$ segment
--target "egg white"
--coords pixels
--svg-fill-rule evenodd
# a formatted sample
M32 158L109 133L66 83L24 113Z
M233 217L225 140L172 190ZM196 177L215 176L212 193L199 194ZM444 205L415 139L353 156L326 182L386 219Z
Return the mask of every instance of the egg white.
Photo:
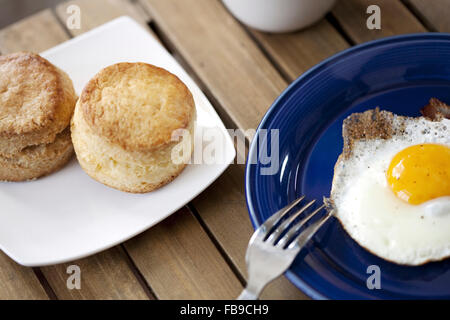
M386 172L393 157L402 150L410 146L425 143L433 143L445 145L450 147L450 120L444 119L438 122L429 121L423 118L409 118L407 122L404 134L392 137L386 140L380 139L361 140L354 143L351 156L338 162L335 168L331 196L337 217L351 237L363 247L380 257L400 264L413 265L419 265L431 261L440 260L450 256L450 197L443 197L425 202L420 205L411 205L396 197L389 186L386 177Z

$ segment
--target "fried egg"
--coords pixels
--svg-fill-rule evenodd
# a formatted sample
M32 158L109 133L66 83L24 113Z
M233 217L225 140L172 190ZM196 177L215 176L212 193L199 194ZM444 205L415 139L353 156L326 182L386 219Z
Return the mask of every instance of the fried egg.
M336 163L330 199L336 216L350 236L363 247L381 258L400 264L409 265L420 265L427 262L441 260L450 256L450 120L446 119L432 121L422 117L412 118L398 116L386 111L371 110L361 114L355 114L344 121L344 151Z

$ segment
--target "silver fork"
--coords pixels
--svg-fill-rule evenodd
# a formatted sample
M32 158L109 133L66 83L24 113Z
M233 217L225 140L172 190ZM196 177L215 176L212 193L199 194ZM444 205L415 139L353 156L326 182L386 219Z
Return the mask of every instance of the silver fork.
M317 208L311 213L306 213L298 222L294 223L297 218L315 203L315 199L311 201L297 210L291 215L289 215L292 209L304 199L304 195L277 212L268 219L255 231L249 242L246 254L246 260L249 277L245 288L237 299L240 300L256 300L266 285L286 271L292 263L297 255L305 245L319 229L333 214L332 210L326 213L323 217L311 224L298 234L298 231L314 216L326 207L324 204Z

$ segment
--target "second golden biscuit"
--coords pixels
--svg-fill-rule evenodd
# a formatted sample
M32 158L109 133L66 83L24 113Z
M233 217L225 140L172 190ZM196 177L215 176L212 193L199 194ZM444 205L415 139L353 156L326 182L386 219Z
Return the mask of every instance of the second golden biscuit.
M17 153L26 147L53 142L58 134L68 127L71 119L76 101L76 95L71 81L67 74L37 54L24 52L0 56L0 155L9 156Z

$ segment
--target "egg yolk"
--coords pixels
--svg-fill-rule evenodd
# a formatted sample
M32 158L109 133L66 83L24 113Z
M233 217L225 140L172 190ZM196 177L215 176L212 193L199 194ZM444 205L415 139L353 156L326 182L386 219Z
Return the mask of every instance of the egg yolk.
M397 197L411 204L416 205L443 196L450 196L450 148L446 146L435 144L422 144L408 147L395 155L391 162L387 172L387 177L388 183Z

